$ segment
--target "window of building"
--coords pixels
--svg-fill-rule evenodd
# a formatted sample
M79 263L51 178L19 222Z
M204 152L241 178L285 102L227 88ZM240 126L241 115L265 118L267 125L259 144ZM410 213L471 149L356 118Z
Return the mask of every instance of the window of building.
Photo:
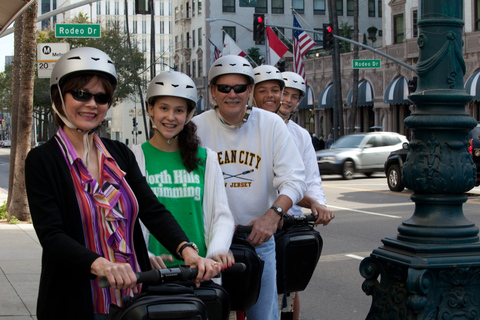
M194 44L196 43L195 30L192 30L192 48L195 48L196 45Z
M199 58L198 61L198 77L203 77L203 58Z
M146 20L142 20L142 34L146 34Z
M186 18L190 18L190 4L188 1L186 4Z
M178 40L178 36L175 36L175 49L180 49L180 45Z
M101 2L97 2L96 7L96 13L97 15L101 15Z
M413 37L418 37L418 12L419 11L415 10L413 12Z
M110 1L106 1L105 4L105 15L110 15Z
M394 22L394 26L393 30L394 34L393 36L394 40L394 43L402 43L404 39L404 19L403 14L399 14L401 15L395 15L393 20Z
M135 34L139 33L137 31L137 20L134 20L133 23L133 33Z
M313 4L314 14L319 15L325 15L325 0L313 0Z
M119 2L117 1L115 1L114 6L114 13L115 15L119 15Z
M235 12L235 0L222 0L222 8L223 12Z
M144 37L142 40L142 52L147 52L147 45L146 40Z
M375 0L368 0L368 16L371 17L375 17Z
M343 16L343 0L337 0L336 3L337 16Z
M304 0L292 0L292 6L295 11L301 14L305 13L304 12Z
M347 16L354 16L354 0L347 0Z
M188 62L186 63L186 67L187 75L190 76L191 76L191 72L190 63Z
M198 28L198 46L202 46L202 38L203 40L202 28Z
M314 33L314 36L313 40L318 44L318 43L322 43L323 39L323 35L321 34L323 32L323 28L314 28L314 30L320 32L320 33Z
M138 47L138 40L135 36L133 39L133 46L136 50Z
M195 0L193 0L192 3L192 17L195 16Z
M225 36L225 32L226 34L228 34L235 42L236 40L236 28L231 26L224 26L223 29L224 30L223 39L224 40Z
M268 12L267 7L267 0L257 0L256 3L255 9L255 13L266 13Z
M165 34L165 21L161 20L159 23L159 29L160 27L159 33L161 34Z
M186 34L186 48L190 48L190 34L188 31Z
M202 0L198 0L198 14L201 15L202 13Z
M272 13L283 14L284 12L284 0L272 0L271 5L272 6L271 11Z
M163 1L159 3L159 14L160 16L164 16L165 14L164 2Z
M196 62L194 59L192 62L192 78L196 78Z

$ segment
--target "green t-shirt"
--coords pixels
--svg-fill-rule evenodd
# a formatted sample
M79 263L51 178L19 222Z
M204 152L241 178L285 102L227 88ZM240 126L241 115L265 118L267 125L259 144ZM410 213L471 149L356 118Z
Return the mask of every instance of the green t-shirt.
M202 206L203 202L204 184L206 157L206 149L202 148L198 150L197 157L202 160L197 168L191 172L187 172L180 155L180 151L174 152L165 152L154 147L148 141L141 145L145 156L145 166L146 178L148 183L160 202L172 213L188 237L190 241L196 243L199 249L199 255L205 257L206 253L206 249L204 233L203 212ZM151 235L149 241L149 251L157 255L171 253ZM167 267L184 263L175 259L174 263L166 262Z

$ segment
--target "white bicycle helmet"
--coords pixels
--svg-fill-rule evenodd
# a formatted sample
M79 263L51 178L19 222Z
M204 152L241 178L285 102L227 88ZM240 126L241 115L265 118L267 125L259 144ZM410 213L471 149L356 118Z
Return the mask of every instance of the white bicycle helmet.
M284 79L281 72L275 67L271 65L262 65L257 67L253 70L255 79L255 84L258 84L262 82L269 81L273 80L278 82L282 91L285 86L285 84Z
M228 55L220 58L215 61L212 65L209 71L208 76L208 83L211 84L218 77L222 75L231 74L240 74L245 76L250 79L251 83L254 83L255 78L251 64L244 58L240 56L236 55Z
M146 99L149 103L151 98L161 96L170 96L182 98L187 100L189 112L186 123L189 122L195 113L197 97L197 90L194 82L190 77L183 73L175 71L167 71L156 76L150 83L147 90Z
M301 100L306 94L306 85L304 80L302 76L294 72L287 71L282 73L283 78L285 83L285 87L290 88L296 89L300 91Z
M80 47L69 51L66 53L56 62L50 78L50 87L60 85L65 76L81 72L94 73L108 77L116 90L118 81L116 71L113 62L107 54L98 49L90 47Z

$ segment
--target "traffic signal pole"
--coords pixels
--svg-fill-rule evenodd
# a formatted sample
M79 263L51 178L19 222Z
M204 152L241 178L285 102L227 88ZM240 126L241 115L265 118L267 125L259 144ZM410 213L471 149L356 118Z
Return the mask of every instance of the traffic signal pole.
M350 39L339 36L334 34L333 37L339 40L344 41L371 51L376 53L412 71L416 73L416 69L412 66L405 63L387 54L372 47ZM275 25L266 23L265 26L274 27L284 28L288 29L304 31L323 35L323 31L314 30L302 28L293 27L289 26Z

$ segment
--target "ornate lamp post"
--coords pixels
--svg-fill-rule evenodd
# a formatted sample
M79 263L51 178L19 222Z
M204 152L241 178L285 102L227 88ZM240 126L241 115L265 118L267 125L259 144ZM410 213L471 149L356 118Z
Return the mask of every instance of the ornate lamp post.
M411 150L403 169L404 185L415 192L411 198L415 203L414 215L399 226L397 236L384 238L382 246L376 249L361 263L360 272L365 279L362 288L365 293L372 296L372 304L367 319L480 319L480 245L477 227L464 216L462 206L468 200L464 193L474 187L476 170L468 150L467 132L476 126L476 121L465 112L465 105L472 99L463 88L465 65L462 54L463 1L447 0L419 0L420 13L418 42L419 50L419 61L417 65L418 85L416 92L408 97L416 104L416 112L406 119L405 124L413 131L413 138L410 144Z

